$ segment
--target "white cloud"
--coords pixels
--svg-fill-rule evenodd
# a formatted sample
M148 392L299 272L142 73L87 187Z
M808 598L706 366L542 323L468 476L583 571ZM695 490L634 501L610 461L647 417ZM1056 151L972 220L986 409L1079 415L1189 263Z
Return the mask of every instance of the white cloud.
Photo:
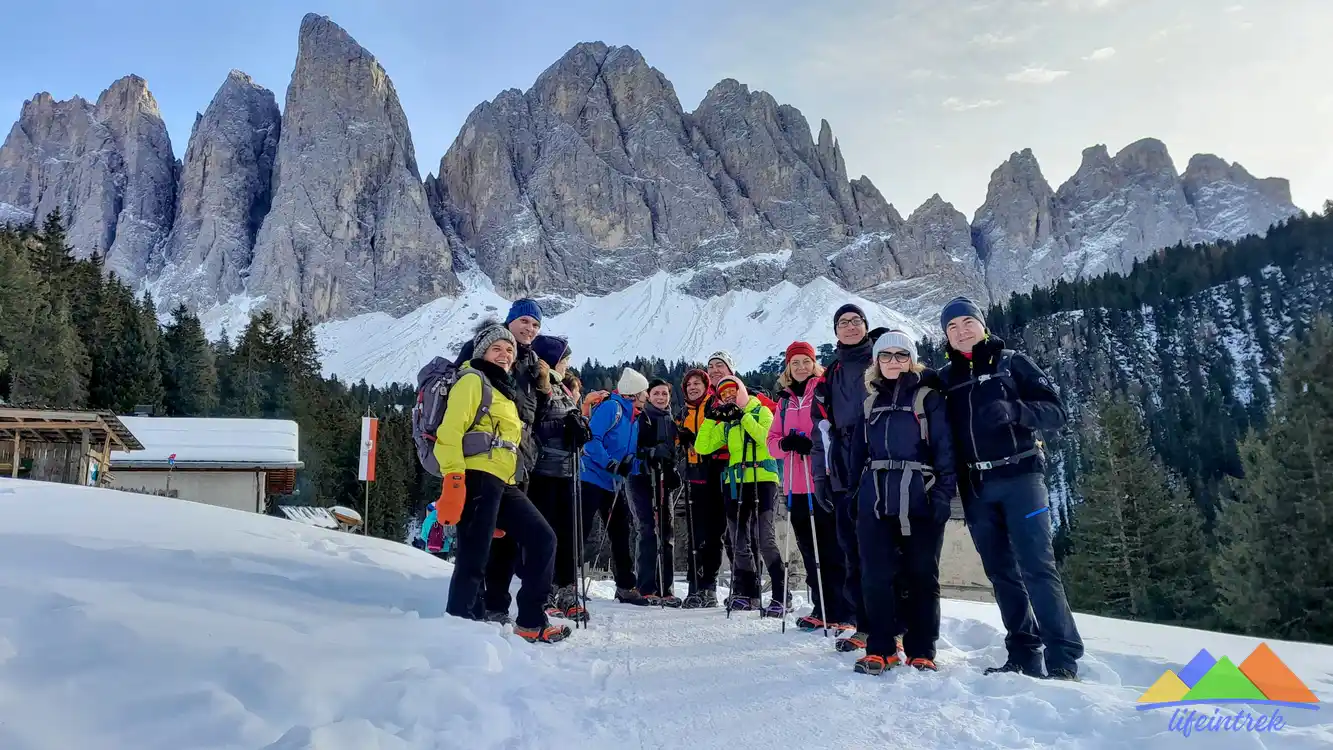
M1116 50L1112 47L1104 47L1095 50L1083 58L1086 61L1103 61L1112 57L1116 54Z
M993 108L1003 103L997 100L984 99L968 102L956 97L949 97L942 102L943 107L952 111L961 112L976 109Z
M1017 41L1016 37L1010 34L1002 34L995 32L987 32L973 37L970 43L974 46L987 47L997 47L1009 45Z
M1066 70L1053 70L1042 67L1028 67L1024 70L1006 75L1006 80L1017 83L1040 84L1048 84L1069 74Z
M1225 13L1235 13L1242 12L1245 6L1237 4L1238 5L1232 5L1225 9Z
M1085 10L1096 11L1104 10L1109 8L1116 4L1120 0L1067 0L1066 4L1069 9L1076 11L1081 11Z

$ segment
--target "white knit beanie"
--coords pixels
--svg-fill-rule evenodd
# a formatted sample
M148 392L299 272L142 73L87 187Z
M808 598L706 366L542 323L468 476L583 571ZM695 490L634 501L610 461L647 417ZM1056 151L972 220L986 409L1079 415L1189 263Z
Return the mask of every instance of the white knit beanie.
M918 355L916 345L911 336L902 331L892 330L883 334L875 341L873 351L876 358L881 352L891 348L903 349L909 353L913 362L918 361Z
M649 383L646 377L632 368L626 367L622 373L617 385L617 392L626 396L632 396L648 390Z
M736 369L734 361L731 354L725 350L720 350L713 353L709 358L707 363L710 363L714 360L720 360L726 364L731 374L736 374Z

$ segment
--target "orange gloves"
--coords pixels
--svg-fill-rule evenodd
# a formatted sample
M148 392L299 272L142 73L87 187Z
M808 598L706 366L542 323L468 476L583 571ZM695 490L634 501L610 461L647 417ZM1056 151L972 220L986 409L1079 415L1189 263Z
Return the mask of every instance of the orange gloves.
M440 496L438 500L436 509L438 522L447 525L456 525L460 520L466 497L464 473L452 473L445 476Z

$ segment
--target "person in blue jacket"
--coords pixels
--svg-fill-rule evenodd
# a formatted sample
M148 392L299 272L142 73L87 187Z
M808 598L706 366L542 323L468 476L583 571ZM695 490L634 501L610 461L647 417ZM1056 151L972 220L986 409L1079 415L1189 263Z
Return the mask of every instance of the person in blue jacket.
M875 675L905 662L919 670L933 671L941 620L939 567L945 531L957 485L953 437L937 374L918 363L915 341L904 332L891 329L874 342L872 362L864 377L867 395L852 435L849 468L856 481L857 523L863 593L868 620L859 626L867 633L866 654L855 663L855 671ZM905 660L899 658L895 636L905 627L901 647Z
M617 390L593 407L588 426L593 438L584 445L581 475L584 535L591 530L594 511L600 514L611 542L612 569L616 584L616 601L642 606L650 602L638 591L631 545L631 501L628 496L627 478L637 470L638 412L646 401L649 383L645 376L631 368L625 368L617 384Z
M442 546L439 551L430 551L429 546L430 533L437 522L436 502L432 502L427 506L428 512L422 523L418 537L420 548L442 559L448 559L452 550L454 538L452 531L446 527L443 535Z

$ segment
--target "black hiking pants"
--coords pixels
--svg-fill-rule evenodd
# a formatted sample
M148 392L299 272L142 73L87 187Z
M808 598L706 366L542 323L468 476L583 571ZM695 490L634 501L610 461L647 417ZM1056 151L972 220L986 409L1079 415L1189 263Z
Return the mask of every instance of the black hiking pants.
M995 596L1007 634L1005 641L1009 660L1030 674L1039 674L1043 655L1047 672L1060 668L1075 673L1084 650L1054 558L1051 513L1038 511L1048 508L1048 493L1042 474L1032 473L1009 478L983 478L976 482L964 505L966 522Z
M639 592L644 595L655 595L668 596L673 594L674 568L674 545L670 497L664 487L659 489L652 483L653 473L630 477L629 484L638 535L636 563L637 570L636 581ZM659 564L662 583L659 585ZM664 480L660 471L655 474Z
M857 529L861 553L863 594L869 620L860 626L867 634L867 654L888 657L896 653L895 637L905 628L903 652L908 659L935 658L941 618L939 568L946 524L930 518L910 518L911 535L903 536L898 517L877 518L874 511L874 493L862 493L864 501L859 510Z
M775 528L777 485L771 481L740 484L737 499L729 501L726 508L728 532L732 540L731 548L735 555L733 562L735 576L731 595L745 597L758 601L762 596L760 562L766 568L771 580L772 597L776 601L787 605L785 569L777 541Z
M693 527L690 538L694 546L697 562L695 574L690 583L690 594L705 590L716 591L718 575L722 565L724 544L729 548L730 544L727 528L726 499L723 478L726 462L704 457L708 478L703 482L690 482L686 491L691 494L687 500Z
M482 588L496 527L505 530L505 538L522 551L517 571L522 584L517 596L518 612L515 622L519 627L540 628L546 624L544 605L549 595L553 571L556 541L554 531L525 495L516 487L484 471L470 470L465 472L466 501L457 528L455 568L450 584L446 613L469 619L484 619L485 609Z
M574 496L575 482L573 477L559 477L533 474L531 478L530 498L556 533L556 555L553 582L555 589L575 585L578 579L578 550L575 543L576 535L575 500Z
M585 538L592 532L595 513L601 517L611 548L611 565L616 587L620 589L634 589L636 584L633 556L631 550L631 500L625 496L629 491L613 492L586 481L582 483L583 527Z
M799 551L803 559L810 596L814 606L812 614L827 623L842 623L848 621L843 590L846 574L844 557L838 543L834 513L822 509L817 502L813 503L814 530L811 526L811 497L806 494L792 495L790 518ZM826 610L820 591L821 581L824 594L829 598ZM815 566L816 542L818 547L819 569Z

